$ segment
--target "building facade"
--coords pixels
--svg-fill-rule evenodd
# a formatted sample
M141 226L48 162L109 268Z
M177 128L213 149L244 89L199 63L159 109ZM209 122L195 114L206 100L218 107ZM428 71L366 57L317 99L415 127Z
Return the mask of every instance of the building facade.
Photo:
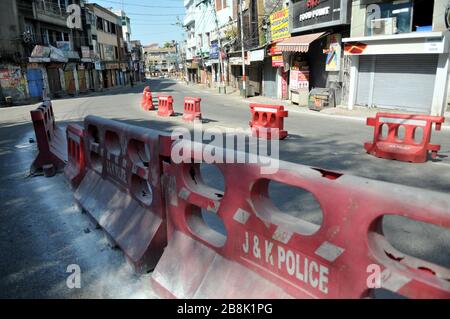
M85 4L94 14L95 23L91 24L91 30L95 28L95 34L93 44L97 60L95 64L95 68L99 77L101 88L107 88L129 84L129 61L127 51L126 44L123 38L122 27L122 22L121 18L111 11L96 4Z
M97 5L87 4L82 0L5 0L0 2L0 103L21 104L48 97L54 98L59 96L74 95L115 85L124 85L128 82L125 75L129 70L129 54L123 39L121 18L110 11Z
M156 44L147 45L143 48L145 59L145 64L147 68L147 76L156 76L172 74L177 70L177 60L176 56L177 50L177 46L175 42L167 43L167 47L160 47Z
M415 1L390 1L358 0L353 2L353 7L350 37L344 38L345 52L351 59L351 81L348 104L349 109L356 105L397 109L436 115L442 115L446 109L449 66L449 50L448 11L449 1L445 0Z
M236 17L237 0L185 0L184 5L186 10L186 14L184 20L184 27L186 31L186 40L184 44L185 50L185 64L186 80L196 83L202 83L212 87L223 87L230 82L229 64L226 52L228 51L233 37L233 27L235 30L237 22Z

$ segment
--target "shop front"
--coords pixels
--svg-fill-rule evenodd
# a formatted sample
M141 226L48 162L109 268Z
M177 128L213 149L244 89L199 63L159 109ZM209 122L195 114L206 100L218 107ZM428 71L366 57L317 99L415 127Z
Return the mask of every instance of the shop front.
M264 62L266 55L265 51L267 51L265 47L254 50L247 52L248 57L246 62L248 69L247 73L248 79L247 96L254 96L261 95L263 91L262 82L263 84L263 78Z
M358 15L359 19L354 19L352 27L352 37L343 39L345 46L345 55L351 59L351 76L348 106L350 110L355 105L361 106L403 110L420 113L439 115L444 113L446 105L449 65L449 33L444 25L444 17L438 14L439 8L435 7L433 13L433 3L427 4L410 1L389 1L378 3L372 0L362 0ZM371 8L376 4L379 11L379 17L374 19ZM361 22L366 28L356 28ZM416 10L421 12L420 17L415 14Z
M292 37L279 42L276 46L282 53L284 68L283 72L288 72L289 90L289 98L292 102L304 106L308 104L308 97L311 90L318 88L326 90L335 100L335 104L343 104L347 95L346 90L349 79L347 75L349 71L343 61L342 38L349 36L350 32L350 23L351 1L347 0L333 0L311 1L304 0L300 1L293 1L290 7L289 26Z
M187 62L186 64L187 72L187 76L188 76L187 80L192 83L198 83L200 79L199 74L199 66L198 61L193 61L191 62Z

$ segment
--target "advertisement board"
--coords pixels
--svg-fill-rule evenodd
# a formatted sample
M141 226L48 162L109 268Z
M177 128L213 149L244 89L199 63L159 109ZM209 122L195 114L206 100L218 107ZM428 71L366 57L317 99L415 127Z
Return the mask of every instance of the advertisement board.
M290 37L289 24L289 9L287 8L276 12L270 15L271 34L271 38L272 42L278 42L282 40Z
M315 29L350 23L348 12L352 1L346 0L304 0L293 3L290 15L290 21L291 33L300 32Z

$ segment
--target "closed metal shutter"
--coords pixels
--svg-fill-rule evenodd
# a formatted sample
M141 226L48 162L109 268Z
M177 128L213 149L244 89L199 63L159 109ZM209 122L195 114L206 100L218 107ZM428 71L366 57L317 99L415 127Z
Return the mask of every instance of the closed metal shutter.
M264 65L263 84L263 95L272 98L277 98L277 83L276 78L277 72L277 68L272 67L272 63L271 58L266 58Z
M369 106L369 98L371 86L371 78L372 70L373 56L360 56L359 66L358 83L357 97L356 102L358 105Z
M422 54L424 55L391 55L361 56L360 60L357 97L357 104L366 105L371 105L384 108L401 109L425 113L429 113L433 97L434 88L438 59L438 55Z

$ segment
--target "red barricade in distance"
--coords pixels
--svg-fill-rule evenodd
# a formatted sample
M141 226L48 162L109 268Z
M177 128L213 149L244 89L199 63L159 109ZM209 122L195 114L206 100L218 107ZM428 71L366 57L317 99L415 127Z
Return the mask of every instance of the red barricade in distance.
M288 111L285 111L283 106L279 105L250 104L250 108L252 119L249 123L252 131L252 135L256 137L268 139L282 139L287 138L288 132L284 130L284 118L288 116Z
M57 126L55 119L51 101L50 100L46 100L35 110L30 111L36 137L39 152L36 158L31 165L31 171L34 172L41 169L46 165L53 165L56 170L60 170L64 168L67 157L67 149L65 131Z
M168 245L152 275L151 283L156 293L162 297L185 298L361 298L369 296L379 287L410 298L450 298L450 270L430 262L407 255L395 249L382 234L383 216L393 215L450 229L450 197L445 194L336 173L280 161L278 172L263 176L259 164L217 164L225 180L225 193L204 184L197 161L201 161L204 146L196 147L189 142L174 143L173 147L191 148L192 163L164 163L164 174L167 209ZM269 195L269 184L273 181L309 192L317 200L322 212L321 225L309 222L297 215L288 215L277 208ZM223 230L204 221L204 212L217 216L223 224Z
M85 173L85 164L84 131L82 127L78 125L74 124L69 124L66 129L68 161L64 169L64 174L73 188L77 188L79 184L83 178Z
M149 86L146 86L144 89L141 101L141 105L142 109L147 111L150 110L154 110L153 99L152 93Z
M201 106L201 98L188 97L184 97L184 111L182 119L185 121L187 121L191 122L195 120L200 120L202 119Z
M374 133L373 142L368 142L363 145L368 153L377 157L415 163L422 163L427 161L430 151L432 158L437 158L437 153L440 149L440 145L430 144L433 124L438 132L441 128L441 124L445 121L445 117L422 115L383 113L377 113L376 118L367 118L367 126L374 126Z
M170 138L163 138L159 132L93 116L87 116L84 122L85 137L86 173L74 195L76 201L89 215L93 221L102 227L109 239L122 250L137 272L143 272L153 269L159 259L166 244L166 236L165 207L162 195L161 176L161 164L164 156L160 154L160 149L167 151L170 146L161 145L161 143L171 143Z
M165 117L169 117L173 115L174 115L173 104L173 100L172 96L165 96L159 95L158 98L158 109L157 114L160 116Z

